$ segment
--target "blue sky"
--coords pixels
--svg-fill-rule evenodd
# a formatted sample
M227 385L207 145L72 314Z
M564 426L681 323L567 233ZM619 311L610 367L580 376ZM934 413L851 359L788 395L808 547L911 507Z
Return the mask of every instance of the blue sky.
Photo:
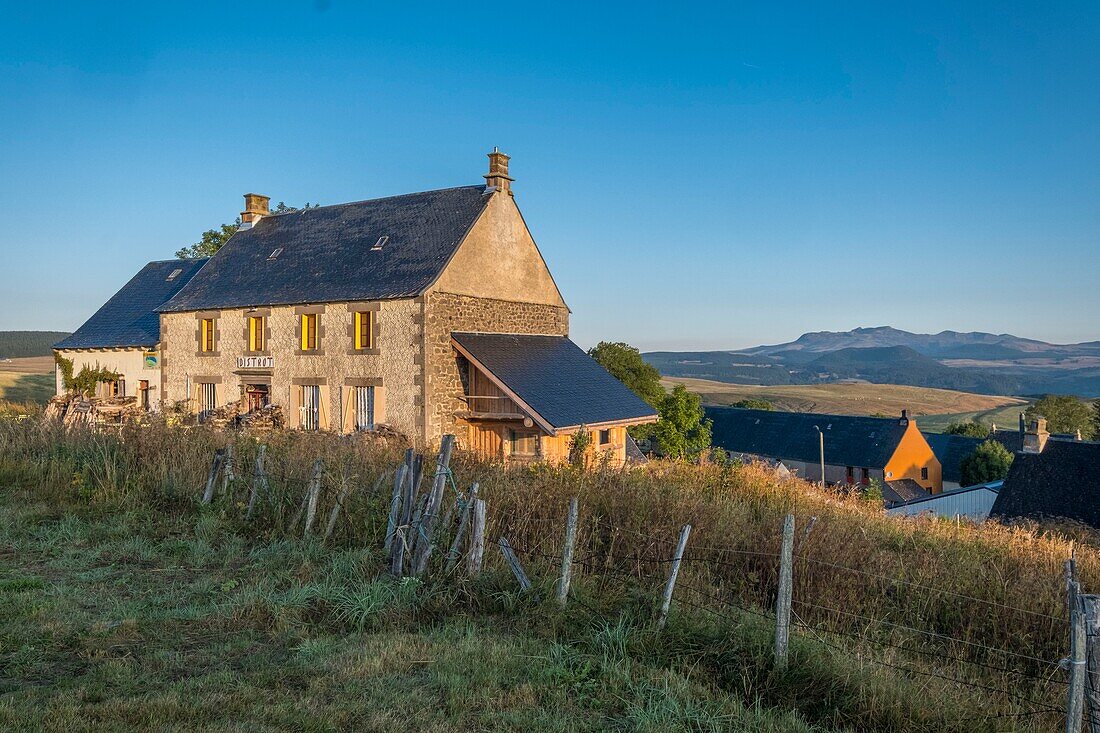
M288 203L333 203L479 182L494 144L511 154L517 199L573 311L572 336L584 347L602 339L625 340L645 349L732 348L789 340L804 332L886 324L917 331L984 330L1065 342L1100 339L1100 11L1094 3L943 3L907 10L888 3L786 6L773 4L556 4L540 10L523 3L379 5L330 0L273 4L88 4L96 7L0 3L0 253L0 329L74 329L148 260L164 258L241 210L243 192L257 191Z

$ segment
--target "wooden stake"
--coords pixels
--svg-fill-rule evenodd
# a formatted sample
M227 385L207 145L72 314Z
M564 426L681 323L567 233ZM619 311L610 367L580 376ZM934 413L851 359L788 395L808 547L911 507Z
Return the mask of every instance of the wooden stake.
M1100 595L1080 595L1085 618L1086 654L1087 662L1086 666L1087 678L1085 688L1086 707L1090 733L1100 733Z
M399 520L391 545L391 573L394 577L401 578L404 574L404 562L409 542L409 531L412 514L412 504L415 494L414 484L415 462L413 453L410 448L406 453L406 462L403 467L402 503Z
M311 532L317 509L321 485L321 480L323 469L323 462L320 458L315 461L307 495L308 499L305 520L304 532L303 536L308 537Z
M338 516L350 492L350 485L345 477L341 483L341 488L336 499L336 503L332 509L324 533L324 539L327 540L334 530Z
M217 477L221 469L224 458L224 451L216 448L201 501L202 504L210 504L213 498Z
M479 484L475 482L471 487L461 515L459 524L447 556L446 573L452 573L461 555L460 549L470 523L474 502L476 501L479 489Z
M564 608L567 602L571 581L579 506L578 499L575 497L570 500L569 505L565 531L565 537L562 556L561 569L557 590L557 600L560 606Z
M487 518L487 506L485 501L480 499L474 499L472 503L472 518L470 552L467 556L467 575L471 577L478 575L482 570Z
M421 523L413 571L415 576L422 576L426 570L431 553L434 547L437 522L443 503L443 498L450 474L449 465L455 439L454 435L448 434L443 436L433 484Z
M255 462L254 474L251 491L246 514L246 520L252 518L261 487L263 487L265 494L269 492L264 466L266 449L266 445L260 444Z
M1087 674L1086 624L1076 576L1076 560L1072 558L1065 562L1065 572L1070 615L1070 650L1068 659L1069 669L1069 682L1067 694L1067 708L1066 733L1082 733L1082 716L1085 699L1085 686Z
M782 532L782 543L780 557L779 584L776 607L776 625L774 659L776 667L781 670L785 670L787 665L793 585L793 548L795 525L794 514L788 514L785 519Z
M221 490L222 497L231 497L230 492L232 487L232 483L236 481L235 466L234 448L233 444L229 444L226 448L224 457Z
M506 538L501 536L498 541L499 546L504 557L508 563L520 586L521 592L525 592L530 589L532 584L526 575L515 552Z
M657 624L658 629L664 628L670 608L674 590L687 542L692 528L690 524L685 524L681 531L675 555L672 562L668 579L664 590L661 608L659 614Z
M384 550L387 556L391 556L393 540L399 519L401 504L408 468L407 464L401 464L395 474L394 482L386 533L384 541Z

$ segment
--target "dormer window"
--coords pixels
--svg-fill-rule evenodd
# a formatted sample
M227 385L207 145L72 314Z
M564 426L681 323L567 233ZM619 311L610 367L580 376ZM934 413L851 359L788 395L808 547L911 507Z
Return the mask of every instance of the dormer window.
M284 248L280 247L273 250L270 254L267 259L268 261L272 261L276 260L279 255L284 251Z
M371 247L371 251L381 251L386 243L388 242L388 235L384 235L379 237L375 244Z
M170 273L166 279L167 282L170 282L177 278L183 272L182 268L176 268Z

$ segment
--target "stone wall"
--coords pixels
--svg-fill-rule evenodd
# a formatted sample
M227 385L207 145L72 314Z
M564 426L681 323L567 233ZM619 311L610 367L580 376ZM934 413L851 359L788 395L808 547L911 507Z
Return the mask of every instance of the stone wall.
M193 410L197 410L197 390L188 387L199 381L215 380L218 406L240 400L242 385L270 379L270 401L285 408L288 426L298 426L297 386L306 382L322 385L322 427L340 431L346 424L350 382L376 385L376 421L389 424L415 441L423 438L423 416L421 303L414 298L355 304L342 303L307 306L277 306L252 312L248 309L164 314L161 319L163 392L167 405L190 398ZM247 317L259 313L267 314L267 341L265 354L275 360L271 369L237 369L237 357L248 356ZM377 315L376 348L368 352L355 352L352 328L355 310L374 309ZM299 321L301 311L318 312L319 343L317 353L301 353ZM217 343L213 354L198 353L199 316L216 317Z
M467 408L460 398L464 393L456 354L449 338L452 332L478 332L568 336L568 309L563 306L505 301L433 291L424 296L425 318L424 339L427 440L434 444L446 433L456 431L455 413ZM457 436L464 439L464 431Z

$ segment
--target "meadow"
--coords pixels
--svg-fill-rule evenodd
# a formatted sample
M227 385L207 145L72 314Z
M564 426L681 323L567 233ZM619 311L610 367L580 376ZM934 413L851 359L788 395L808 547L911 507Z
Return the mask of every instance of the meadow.
M874 503L814 490L801 481L779 480L761 466L654 463L636 470L534 466L509 469L456 456L452 498L476 481L489 508L489 542L507 536L536 585L522 594L499 554L487 548L487 568L477 577L446 571L438 554L423 579L389 579L381 550L397 449L334 436L291 433L264 436L270 487L255 518L244 518L257 438L156 424L109 433L70 431L34 419L0 424L0 728L23 730L384 730L400 724L425 730L836 731L1041 731L1061 724L1065 673L1057 666L1067 646L1062 564L1075 546L1084 589L1100 582L1100 557L1085 534L1077 538L1026 528L887 518ZM795 623L789 667L781 671L770 661L780 525L788 511L796 516ZM342 488L350 490L331 537L304 536L291 521L317 457L325 462L321 516L327 516ZM565 610L552 601L567 502L575 495L581 508L574 587ZM674 543L684 522L693 528L667 627L657 630L653 616ZM241 476L210 507L198 504L213 450L233 442Z

